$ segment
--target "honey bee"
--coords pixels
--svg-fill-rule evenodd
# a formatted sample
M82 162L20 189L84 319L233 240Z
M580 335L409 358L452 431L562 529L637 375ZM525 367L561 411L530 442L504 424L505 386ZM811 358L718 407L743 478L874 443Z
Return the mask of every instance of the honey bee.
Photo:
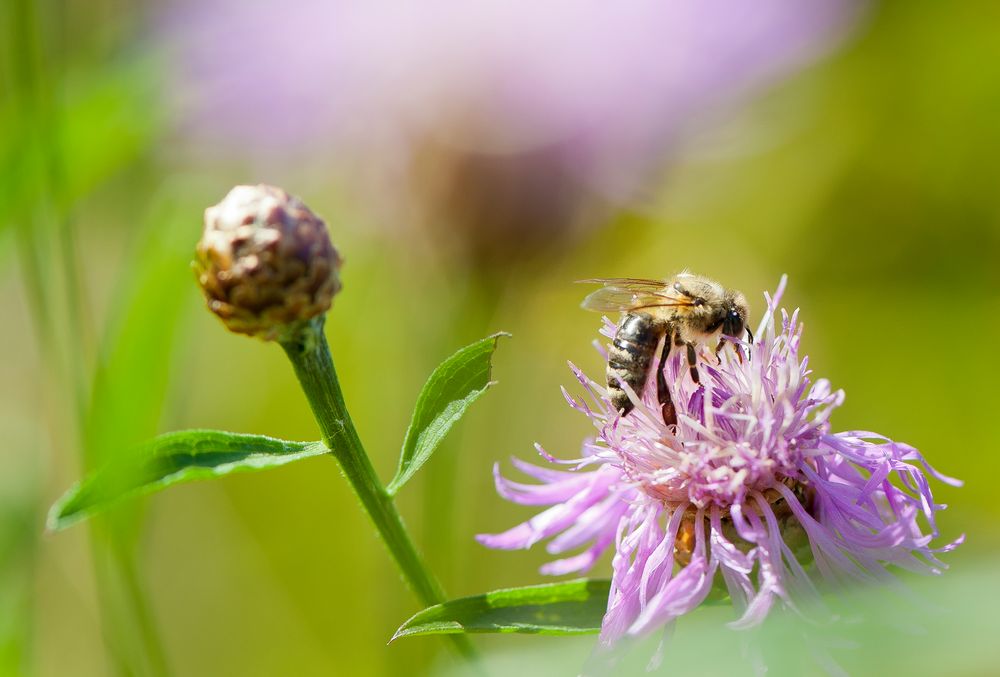
M744 332L751 344L753 337L747 326L748 307L743 293L729 289L706 277L683 272L668 280L654 280L630 278L591 279L580 282L602 284L602 288L588 295L581 304L585 309L601 312L623 312L613 342L608 348L607 381L612 405L625 416L635 407L621 384L625 383L636 393L641 392L658 345L663 338L660 364L664 363L673 348L685 348L691 379L700 383L697 361L699 346L715 344L716 355L721 350L727 337L742 339ZM661 368L657 374L657 390L664 420L668 424L676 423L676 415Z

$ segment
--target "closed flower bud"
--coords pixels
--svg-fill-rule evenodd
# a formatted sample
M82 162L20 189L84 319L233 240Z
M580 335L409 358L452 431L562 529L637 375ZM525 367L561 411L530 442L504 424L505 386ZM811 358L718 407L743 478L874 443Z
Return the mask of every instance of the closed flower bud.
M196 272L210 310L220 317L229 330L269 340L282 340L307 321L327 311L341 286L338 274L342 261L336 249L331 243L324 222L299 200L275 186L235 186L219 204L206 209L203 235L197 247Z

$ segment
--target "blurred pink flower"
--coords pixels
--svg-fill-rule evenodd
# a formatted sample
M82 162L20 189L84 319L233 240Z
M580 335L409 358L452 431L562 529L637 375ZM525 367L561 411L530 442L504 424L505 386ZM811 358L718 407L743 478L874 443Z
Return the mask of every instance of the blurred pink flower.
M628 187L676 134L707 110L792 71L827 49L849 23L856 3L846 0L632 0L618 4L561 0L532 4L501 0L430 0L416 4L353 0L340 1L216 0L185 5L173 23L180 55L178 84L194 93L198 127L242 146L308 152L329 139L348 144L371 142L370 134L427 129L451 142L483 153L520 153L572 139L574 150L566 164L593 174L609 187Z
M326 156L353 175L374 174L382 182L367 202L394 202L399 209L392 219L470 228L485 240L474 244L488 256L510 245L516 248L591 224L595 205L628 201L651 182L673 143L712 110L727 105L813 60L841 38L856 14L856 0L630 0L618 3L571 0L525 3L508 0L429 0L419 3L388 3L375 0L255 0L187 1L171 14L167 32L176 46L174 92L187 103L184 118L199 146L301 162Z

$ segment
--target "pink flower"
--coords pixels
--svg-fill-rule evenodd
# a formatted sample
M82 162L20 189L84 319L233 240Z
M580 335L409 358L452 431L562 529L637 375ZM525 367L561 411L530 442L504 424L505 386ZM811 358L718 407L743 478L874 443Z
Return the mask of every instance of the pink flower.
M614 4L565 0L530 3L507 0L431 0L416 4L341 0L176 1L164 34L174 47L174 92L189 105L188 117L209 147L228 141L233 148L254 152L269 150L293 157L324 152L358 161L375 154L388 163L405 163L429 141L478 157L542 157L550 169L606 195L621 197L643 186L672 143L714 109L759 90L806 65L831 48L853 24L859 0L632 0Z
M626 636L637 636L666 625L701 604L720 574L739 616L731 627L746 628L761 622L776 601L795 610L798 602L816 596L815 580L880 582L893 579L888 565L935 575L945 568L936 555L954 548L963 538L938 548L930 545L938 535L935 514L946 506L935 503L926 475L956 486L961 483L934 471L915 448L867 431L831 432L830 417L845 397L825 379L814 379L800 350L801 327L797 313L782 312L776 326L776 311L785 283L784 278L756 332L757 344L739 344L745 359L729 348L717 359L707 354L700 359L701 385L694 383L677 350L661 365L677 410L677 425L664 424L652 375L635 399L635 410L623 417L610 407L604 387L573 369L590 396L590 403L567 396L568 402L594 422L599 434L584 443L582 459L558 462L539 449L551 462L572 465L568 470L540 468L515 460L514 465L540 483L516 484L495 472L499 495L517 503L551 507L502 534L478 536L487 547L509 549L526 548L547 538L549 553L583 552L544 565L543 574L564 574L589 570L606 549L615 545L611 592L600 638L606 645ZM614 324L606 320L602 334L614 336Z
M503 279L518 262L549 259L605 223L623 206L645 203L678 145L722 117L719 113L767 88L827 53L854 24L860 0L630 0L614 3L548 0L544 2L432 0L418 3L387 3L362 0L206 0L176 0L165 35L173 45L171 99L183 103L182 115L195 147L214 156L219 148L260 158L269 173L319 160L336 175L376 222L390 231L410 227L431 235L434 251L442 253L452 267Z

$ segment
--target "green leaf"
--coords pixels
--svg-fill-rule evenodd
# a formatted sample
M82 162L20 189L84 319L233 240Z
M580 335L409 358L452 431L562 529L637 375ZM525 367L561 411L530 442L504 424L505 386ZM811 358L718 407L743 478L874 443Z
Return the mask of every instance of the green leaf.
M64 159L66 198L72 203L86 196L112 176L133 165L152 144L165 128L168 117L160 96L162 63L156 56L140 55L134 59L129 59L67 79L60 115L59 150Z
M610 591L610 581L606 579L576 579L562 582L498 590L478 595L453 600L424 609L405 622L396 632L391 641L403 637L439 634L477 633L514 633L554 635L598 634L606 610ZM702 603L702 607L732 605L727 590L717 582Z
M510 334L500 332L463 348L440 364L429 377L420 394L404 442L397 473L386 489L390 495L395 495L400 489L430 457L447 433L466 411L495 381L491 380L491 360L499 339Z
M603 616L606 610L610 588L610 580L577 579L563 582L498 590L479 595L453 600L421 610L398 629L392 639L404 637L437 634L474 633L523 633L553 635L593 634L599 632Z
M65 73L36 74L41 80L10 88L8 96L0 96L0 177L0 229L44 208L64 212L121 171L135 164L150 147L165 127L167 116L159 98L157 78L163 64L155 57L142 56L93 68L56 69ZM46 175L46 164L56 163L59 172ZM21 59L31 59L29 54L20 54Z
M150 441L125 460L111 463L76 485L51 507L47 526L51 530L63 529L102 510L123 499L153 492L174 484L245 471L260 470L327 453L326 447L320 442L292 442L259 435L250 435L208 430L190 430L165 434Z
M191 186L183 181L171 181L160 188L151 199L152 205L127 252L126 265L117 279L110 313L101 333L100 356L94 371L91 398L86 414L85 437L85 469L92 470L115 461L115 456L138 450L146 441L162 430L171 377L178 369L174 356L184 332L186 316L201 303L190 269L193 243L198 237L197 227L188 222L197 202L183 200L185 193L192 193Z
M178 427L170 424L177 406L173 378L181 372L175 355L186 334L188 319L200 301L190 270L192 244L197 238L197 227L189 218L205 195L187 177L164 182L148 197L149 211L138 218L137 227L129 239L122 269L117 277L110 310L100 332L99 355L91 377L90 396L84 417L83 470L88 474L108 465L126 463L125 457L142 450L146 442L165 429ZM127 549L141 536L142 506L136 504L135 509L115 511L103 525L114 532L114 540Z

